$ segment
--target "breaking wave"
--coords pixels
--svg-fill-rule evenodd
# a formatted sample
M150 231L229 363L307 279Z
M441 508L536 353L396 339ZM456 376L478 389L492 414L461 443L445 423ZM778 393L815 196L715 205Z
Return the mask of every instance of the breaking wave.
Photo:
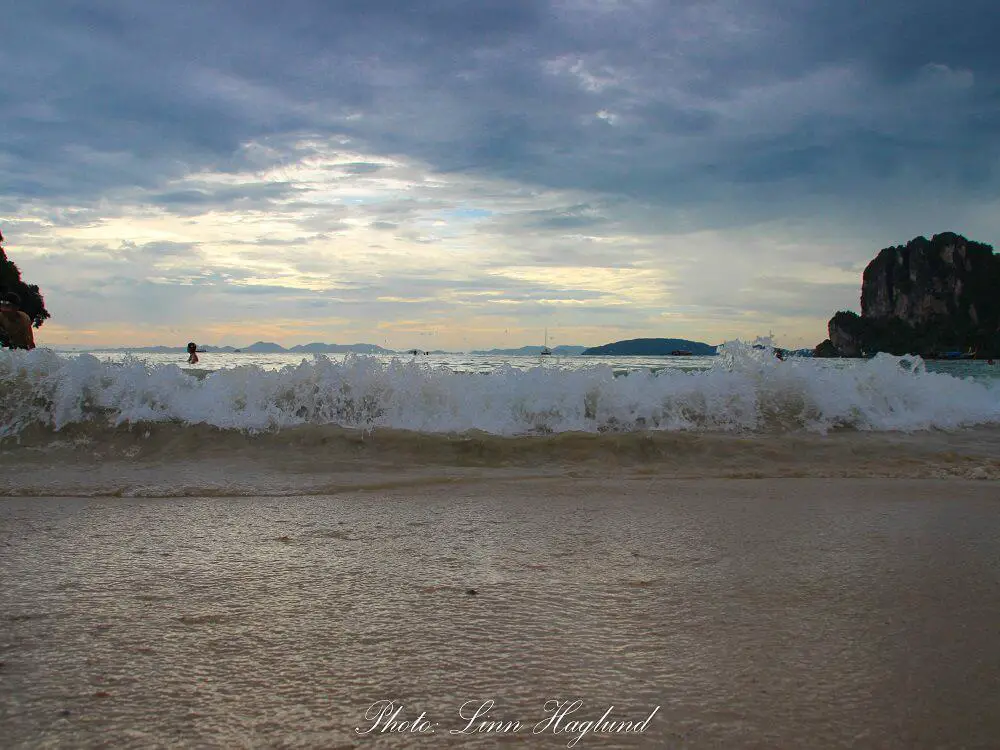
M695 372L641 371L619 376L607 365L575 370L541 366L526 370L503 366L484 374L462 373L410 361L353 356L338 362L321 356L276 371L250 366L193 374L174 365L153 365L135 357L113 364L88 355L64 356L46 349L0 353L0 437L16 436L29 428L62 429L71 425L115 426L165 422L186 425L202 425L254 433L307 425L329 425L367 430L389 428L430 433L482 432L502 436L575 432L811 430L821 432L836 428L876 431L906 431L1000 423L1000 385L928 371L920 359L883 355L846 366L810 359L777 360L769 350L734 341L724 346L710 369Z

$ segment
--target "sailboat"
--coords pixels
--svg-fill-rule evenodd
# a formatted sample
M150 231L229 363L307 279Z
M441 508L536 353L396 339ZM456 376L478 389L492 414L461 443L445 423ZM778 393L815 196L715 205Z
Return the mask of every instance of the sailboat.
M541 356L552 356L553 354L552 350L547 346L548 339L547 328L545 330L545 341L541 350L540 353Z

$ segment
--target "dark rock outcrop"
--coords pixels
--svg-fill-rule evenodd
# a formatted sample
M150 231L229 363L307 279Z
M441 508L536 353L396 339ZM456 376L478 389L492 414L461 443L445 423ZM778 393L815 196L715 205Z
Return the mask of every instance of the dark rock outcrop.
M50 314L45 307L44 299L39 289L38 285L25 283L21 278L21 273L17 265L8 258L3 247L4 237L0 231L0 298L8 293L16 293L20 299L19 308L27 314L35 328L39 328L45 320L50 319ZM5 330L0 329L0 347L6 347L8 343L8 336Z
M814 348L813 353L814 357L828 358L833 357L838 357L842 356L833 344L830 339L826 339Z
M835 314L828 324L829 341L836 356L849 357L862 357L863 345L863 335L865 328L864 319L851 312L842 311Z
M992 247L949 232L935 235L931 240L919 236L905 245L883 249L864 271L861 298L861 315L842 311L833 316L828 324L829 339L816 348L816 355L856 357L883 351L895 354L916 354L932 357L954 352L993 356L1000 353L1000 256L994 255Z

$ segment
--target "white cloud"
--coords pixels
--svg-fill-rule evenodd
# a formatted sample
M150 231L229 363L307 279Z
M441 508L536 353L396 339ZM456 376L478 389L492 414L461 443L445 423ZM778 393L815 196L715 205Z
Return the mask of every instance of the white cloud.
M560 325L566 343L603 343L616 335L682 335L711 340L775 330L804 345L822 339L831 308L855 306L861 269L880 247L947 229L990 242L998 233L997 63L981 0L950 7L924 0L883 2L859 17L851 5L743 1L490 0L442 4L403 15L393 3L367 2L362 12L314 2L295 12L223 2L184 7L117 2L75 7L41 0L18 7L15 33L0 48L0 67L23 73L0 78L0 96L10 103L0 141L0 212L11 253L29 281L40 283L55 317L38 334L144 340L191 324L236 343L267 334L285 341L366 339L408 348L412 336L435 329L441 346L520 344L509 337Z

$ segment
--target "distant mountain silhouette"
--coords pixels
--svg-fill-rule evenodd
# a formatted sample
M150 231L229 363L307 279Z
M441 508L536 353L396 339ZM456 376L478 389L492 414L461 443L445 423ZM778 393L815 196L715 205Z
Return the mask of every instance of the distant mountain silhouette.
M279 353L288 351L286 348L276 343L259 341L246 347L244 347L242 351L252 353Z

